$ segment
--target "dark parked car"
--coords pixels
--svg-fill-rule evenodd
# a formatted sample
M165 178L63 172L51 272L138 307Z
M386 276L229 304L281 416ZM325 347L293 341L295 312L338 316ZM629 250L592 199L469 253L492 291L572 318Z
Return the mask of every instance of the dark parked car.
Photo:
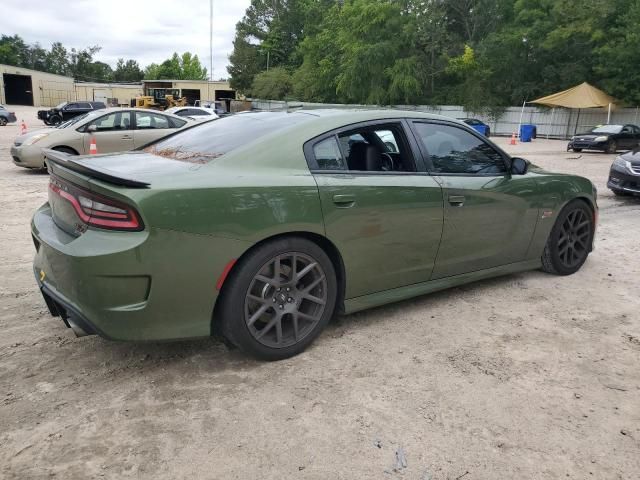
M0 126L4 126L8 123L13 123L17 121L17 119L15 113L7 110L6 109L3 105L0 105Z
M576 152L580 152L583 150L599 150L608 153L616 153L619 149L629 150L637 147L640 143L640 127L634 125L629 124L625 125L601 125L593 128L588 132L578 134L572 137L566 149Z
M458 119L470 126L475 130L478 131L487 137L489 137L491 132L490 131L490 126L480 120L472 118L462 118ZM483 130L485 131L480 131Z
M610 173L607 185L610 190L616 195L620 196L629 195L640 195L640 149L635 149L617 157L611 165Z
M48 110L39 110L37 114L38 119L42 120L47 125L53 125L55 126L76 116L100 109L105 109L106 105L102 102L64 102L53 108Z

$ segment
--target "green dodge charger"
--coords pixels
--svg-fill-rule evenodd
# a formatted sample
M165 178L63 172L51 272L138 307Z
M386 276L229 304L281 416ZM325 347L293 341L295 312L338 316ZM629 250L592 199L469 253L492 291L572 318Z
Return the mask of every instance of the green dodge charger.
M303 351L320 333L336 312L349 313L494 276L533 269L566 276L579 270L592 249L597 219L596 188L583 177L547 172L520 158L513 158L462 122L435 115L380 109L244 113L187 129L133 152L77 157L50 150L45 151L50 174L49 199L31 219L36 252L34 272L49 310L79 335L96 334L115 340L163 340L218 335L255 357L271 360L286 358Z

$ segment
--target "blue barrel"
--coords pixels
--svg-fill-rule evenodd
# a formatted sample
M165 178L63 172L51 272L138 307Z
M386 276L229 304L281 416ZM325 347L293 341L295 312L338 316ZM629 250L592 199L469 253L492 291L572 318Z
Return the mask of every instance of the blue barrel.
M531 124L523 124L520 128L520 141L523 142L531 142L534 136L534 131L536 130L536 126Z
M471 129L472 128L481 134L485 136L486 136L487 125L471 125Z

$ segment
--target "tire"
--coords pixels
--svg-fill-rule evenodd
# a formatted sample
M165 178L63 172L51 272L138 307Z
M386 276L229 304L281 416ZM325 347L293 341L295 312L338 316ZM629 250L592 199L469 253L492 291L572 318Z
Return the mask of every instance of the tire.
M8 122L6 118L2 117L0 117L0 126L6 126Z
M579 153L582 152L582 148L572 148L573 152Z
M259 359L271 361L284 359L298 354L311 344L328 323L334 313L337 294L337 282L333 263L321 247L310 241L299 237L287 237L268 242L255 248L238 262L225 282L221 294L221 305L215 312L220 332L226 340L248 354ZM292 281L295 263L298 276L297 281Z
M594 231L594 215L589 206L583 200L573 200L561 211L549 236L542 255L542 270L548 273L559 275L570 275L578 271L582 266L590 253Z
M611 154L615 154L617 151L617 144L615 140L610 140L607 145L606 149L606 153Z
M49 118L49 125L56 126L62 123L62 119L61 117L57 115L54 115Z

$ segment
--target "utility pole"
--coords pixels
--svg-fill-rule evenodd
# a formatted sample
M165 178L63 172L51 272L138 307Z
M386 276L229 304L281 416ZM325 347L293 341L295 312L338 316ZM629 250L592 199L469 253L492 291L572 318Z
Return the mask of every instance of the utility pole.
M209 37L210 43L210 80L213 81L214 79L213 54L213 0L210 0L210 39Z

